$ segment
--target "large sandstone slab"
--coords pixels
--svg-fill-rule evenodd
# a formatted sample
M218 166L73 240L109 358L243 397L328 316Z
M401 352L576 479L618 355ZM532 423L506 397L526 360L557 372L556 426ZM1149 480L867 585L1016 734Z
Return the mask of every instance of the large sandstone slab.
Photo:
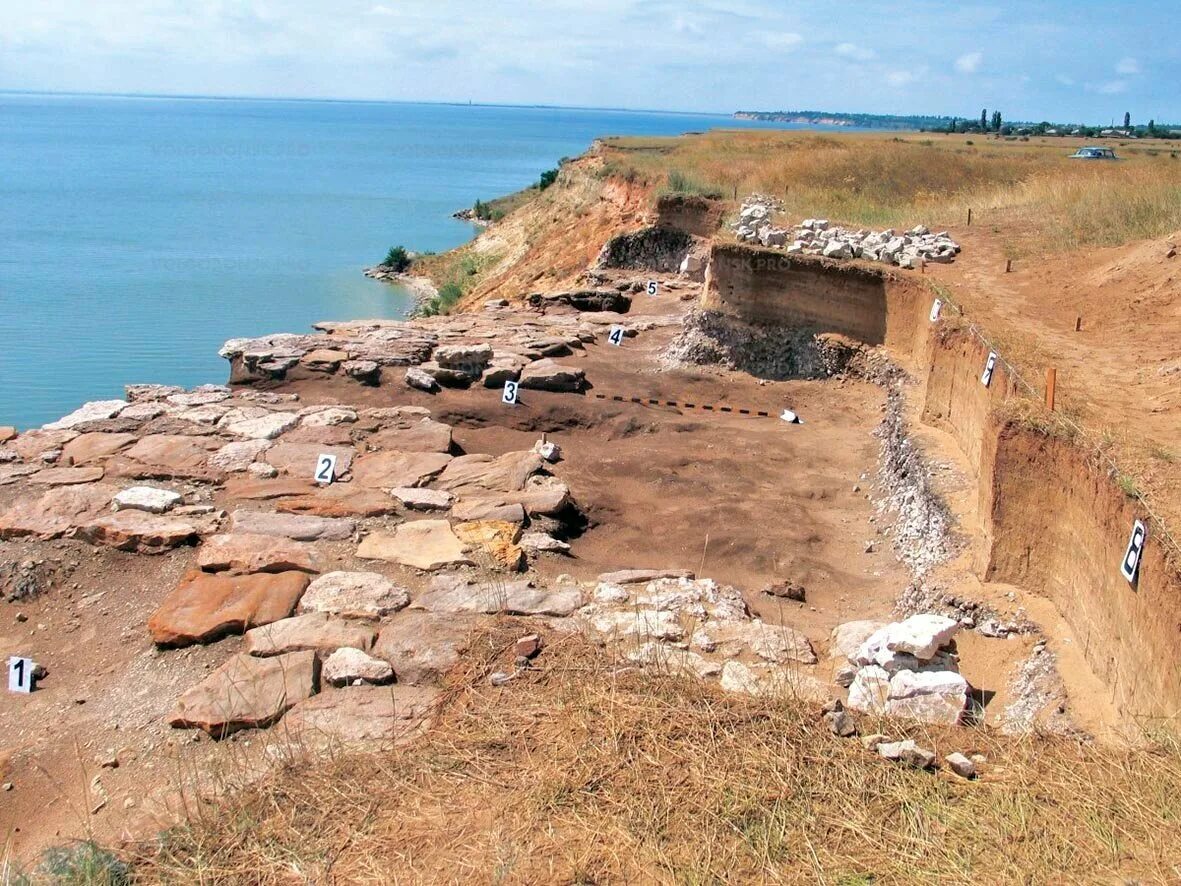
M341 540L352 538L357 525L353 519L323 517L238 509L232 513L231 522L233 531L288 538L298 541Z
M374 656L387 661L393 666L398 683L414 685L435 682L459 662L461 655L468 649L470 634L476 623L476 617L459 614L440 614L411 610L406 610L396 615L381 631L373 651Z
M247 574L259 572L284 572L293 570L314 573L319 571L319 564L313 548L309 545L284 538L243 532L216 534L207 539L198 552L198 564L201 569L212 572L229 572L235 574Z
M56 467L44 469L30 476L28 483L47 486L64 486L94 483L103 478L105 471L101 466L91 466L87 467Z
M137 439L135 435L128 433L110 433L94 432L79 435L64 446L60 463L67 466L84 466L103 461L135 443Z
M269 656L302 650L311 650L327 655L344 647L365 650L371 649L378 633L373 626L360 621L332 617L323 612L311 612L289 618L285 618L249 630L245 633L244 646L246 652L258 656Z
M289 442L285 440L268 448L263 455L263 460L272 465L281 473L301 478L312 478L320 454L336 455L336 479L350 473L355 452L352 447L332 446L316 443Z
M273 657L261 658L246 654L236 655L215 671L205 680L182 695L167 718L171 726L179 728L199 728L218 739L245 728L265 728L280 719L287 710L315 694L318 689L318 662L314 651L301 651Z
M105 545L120 550L151 554L157 554L181 545L195 543L200 536L216 529L216 518L208 516L184 517L152 514L137 510L122 510L101 515L80 524L77 528L77 537L96 545Z
M115 417L120 411L128 405L127 401L121 400L90 401L57 421L43 425L43 430L65 430L90 422L105 420Z
M442 489L456 493L490 491L495 492L518 492L524 490L530 477L542 471L544 462L540 455L532 451L509 452L497 457L484 454L474 454L457 457L448 464L439 477L435 485Z
M367 454L358 458L353 468L354 482L364 486L383 489L421 486L440 474L452 461L452 457L446 453L434 452L404 452L390 451Z
M220 478L222 472L208 463L211 453L218 448L220 441L214 438L203 436L168 434L151 434L141 438L138 442L110 460L107 465L113 474L138 478L163 479L193 479L208 480Z
M298 413L282 412L274 412L258 407L243 407L232 409L219 420L218 427L226 433L239 437L256 440L273 440L299 423Z
M392 533L376 532L366 537L359 547L357 554L359 558L381 560L428 571L459 565L476 565L466 552L447 520L419 520L400 524Z
M405 422L401 426L384 429L370 436L368 442L372 448L380 450L391 450L405 452L425 452L448 453L452 445L452 430L451 426L427 418L416 422Z
M324 747L341 746L374 749L401 744L413 739L428 727L438 696L438 690L429 687L399 686L357 686L327 691L298 704L284 719L284 730L303 744Z
M81 486L69 486L50 489L37 498L21 498L0 516L0 539L11 539L29 537L48 539L64 535L79 524L85 523L105 513L114 494L118 491L117 487L104 484L90 484Z
M379 573L335 571L321 576L312 582L300 602L300 612L320 612L347 618L380 618L405 607L409 601L409 593Z
M576 587L538 588L530 581L494 582L473 582L459 575L450 574L434 577L427 591L415 597L412 608L438 613L469 613L564 617L570 615L583 605L582 592Z
M522 388L558 392L579 392L585 387L585 372L580 367L558 363L550 359L543 359L534 362L525 367L520 376L520 384Z
M291 615L310 580L304 572L294 572L240 576L211 574L193 570L186 574L149 620L148 628L154 642L159 646L174 647L210 642L224 636L283 619Z
M374 517L395 513L398 509L396 503L382 490L360 486L356 483L336 483L326 486L318 487L303 494L279 499L275 505L276 509L283 512L307 514L326 517Z

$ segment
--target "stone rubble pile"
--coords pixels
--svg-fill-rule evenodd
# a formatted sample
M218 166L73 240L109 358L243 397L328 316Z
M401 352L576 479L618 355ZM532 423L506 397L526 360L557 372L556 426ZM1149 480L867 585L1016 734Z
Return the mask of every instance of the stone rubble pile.
M806 219L792 229L776 226L772 216L779 206L768 198L755 195L745 202L732 229L739 242L757 243L767 247L782 248L788 254L804 254L842 260L860 259L894 265L906 269L918 268L923 262L951 263L962 248L945 232L933 233L923 225L901 232L890 229L877 232L861 229L848 229L831 225L827 219Z
M918 614L899 622L885 624L871 621L852 622L839 626L833 631L830 655L837 660L836 681L848 687L848 706L853 710L944 725L958 725L969 710L970 686L958 671L958 657L954 650L953 638L962 626L953 619L933 614Z

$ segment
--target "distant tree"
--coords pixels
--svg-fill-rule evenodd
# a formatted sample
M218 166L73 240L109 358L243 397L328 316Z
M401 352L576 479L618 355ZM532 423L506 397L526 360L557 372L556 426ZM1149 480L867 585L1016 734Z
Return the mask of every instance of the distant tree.
M1130 112L1125 112L1123 125L1126 130L1131 127L1131 121Z
M1000 110L995 110L992 115L992 122L991 129L994 131L999 133L1002 127L1002 118Z
M538 186L540 190L544 190L551 186L556 180L559 170L555 168L542 173L539 179Z
M987 109L982 109L980 120L980 127L981 131L987 131L988 127L988 118Z
M1156 130L1155 123L1154 119L1150 119L1147 128L1148 135L1153 138L1156 134Z
M957 122L957 118L952 117L948 125L947 133L954 133L957 131L956 126Z

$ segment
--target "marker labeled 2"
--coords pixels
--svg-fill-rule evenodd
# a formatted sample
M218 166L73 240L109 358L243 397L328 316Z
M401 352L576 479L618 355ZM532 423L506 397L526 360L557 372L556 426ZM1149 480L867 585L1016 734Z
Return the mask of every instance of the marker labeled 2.
M982 385L986 387L990 386L998 356L995 352L990 352L986 361L986 364L980 380Z
M333 454L320 454L318 457L314 477L315 482L326 485L332 483L335 478L337 460L337 456Z
M1139 567L1144 545L1147 537L1147 530L1145 524L1139 520L1135 520L1124 558L1120 567L1121 574L1130 584L1135 584L1137 580Z

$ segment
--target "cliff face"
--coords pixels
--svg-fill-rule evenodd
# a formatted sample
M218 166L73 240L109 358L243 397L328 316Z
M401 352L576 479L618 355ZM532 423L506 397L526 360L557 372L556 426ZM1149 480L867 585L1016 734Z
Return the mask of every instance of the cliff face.
M477 306L489 298L521 299L531 293L570 285L594 260L605 242L619 232L652 223L653 188L647 184L614 179L607 175L601 158L594 151L564 166L556 182L536 198L484 232L470 244L450 255L455 258L469 257L491 263L482 267L477 282L466 291L460 310Z

